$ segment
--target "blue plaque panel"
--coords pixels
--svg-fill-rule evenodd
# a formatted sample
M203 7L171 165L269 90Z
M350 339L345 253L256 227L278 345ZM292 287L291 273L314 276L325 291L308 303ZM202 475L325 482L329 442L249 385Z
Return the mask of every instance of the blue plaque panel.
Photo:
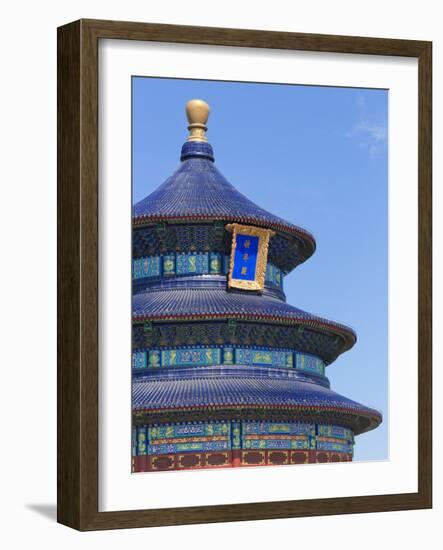
M249 235L237 234L236 239L236 247L234 257L234 263L232 273L232 277L235 279L254 281L256 269L259 241L259 237Z

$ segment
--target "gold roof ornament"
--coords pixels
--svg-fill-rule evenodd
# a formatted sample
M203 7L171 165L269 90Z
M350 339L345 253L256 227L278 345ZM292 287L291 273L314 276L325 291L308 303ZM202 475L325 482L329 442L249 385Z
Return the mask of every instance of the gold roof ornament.
M208 142L205 134L207 130L206 124L210 113L210 107L206 102L200 99L192 99L186 103L186 113L189 124L188 129L190 133L186 141L201 142Z

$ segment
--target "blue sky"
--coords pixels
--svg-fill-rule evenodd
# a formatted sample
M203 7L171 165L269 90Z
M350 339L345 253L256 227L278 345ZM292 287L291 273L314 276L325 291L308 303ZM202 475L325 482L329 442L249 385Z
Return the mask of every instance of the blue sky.
M334 391L382 411L385 420L379 428L356 438L355 460L388 459L387 413L388 368L387 357L387 239L388 235L387 214L387 138L388 92L384 90L166 79L135 77L133 81L133 199L135 203L159 186L178 167L181 147L187 136L187 123L183 107L190 98L202 98L211 105L207 137L214 149L216 164L225 177L243 193L259 205L314 234L318 247L313 256L285 278L285 292L289 303L307 311L347 324L356 330L358 337L356 345L326 369Z

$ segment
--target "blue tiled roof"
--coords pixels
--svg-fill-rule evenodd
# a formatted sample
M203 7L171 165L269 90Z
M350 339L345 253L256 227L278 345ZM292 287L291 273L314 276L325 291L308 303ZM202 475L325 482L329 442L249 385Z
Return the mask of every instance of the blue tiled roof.
M250 200L226 180L213 163L212 158L212 149L209 144L187 142L183 147L182 154L182 162L178 169L161 185L152 193L133 206L133 220L135 224L146 223L152 221L209 219L229 221L236 221L264 226L295 235L304 242L306 250L306 257L310 256L315 249L315 240L310 233L263 209Z
M140 410L154 411L168 409L199 409L211 407L221 408L238 407L280 407L293 408L301 413L314 409L321 417L322 411L330 411L367 418L367 429L372 429L381 422L381 414L320 385L286 378L235 376L224 376L182 377L177 378L143 379L134 381L133 386L132 406L135 411Z
M281 300L270 296L253 294L249 292L239 292L213 288L209 289L204 288L196 289L168 289L142 292L133 296L133 317L135 321L149 320L228 317L289 322L326 330L344 337L345 343L344 350L349 348L356 342L356 336L353 330L346 326L311 314L292 306Z

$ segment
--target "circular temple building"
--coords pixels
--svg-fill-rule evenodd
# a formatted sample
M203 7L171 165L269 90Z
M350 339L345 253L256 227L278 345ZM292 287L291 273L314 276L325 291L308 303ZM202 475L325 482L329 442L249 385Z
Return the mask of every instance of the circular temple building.
M308 313L286 303L283 278L315 252L315 240L309 232L259 207L233 187L215 167L213 150L205 135L209 106L202 100L191 100L186 107L190 134L181 151L181 165L157 190L133 206L133 308L132 411L133 419L132 468L133 472L350 461L353 456L354 436L376 428L382 420L380 413L332 391L324 370L340 355L355 345L356 333L346 326Z

